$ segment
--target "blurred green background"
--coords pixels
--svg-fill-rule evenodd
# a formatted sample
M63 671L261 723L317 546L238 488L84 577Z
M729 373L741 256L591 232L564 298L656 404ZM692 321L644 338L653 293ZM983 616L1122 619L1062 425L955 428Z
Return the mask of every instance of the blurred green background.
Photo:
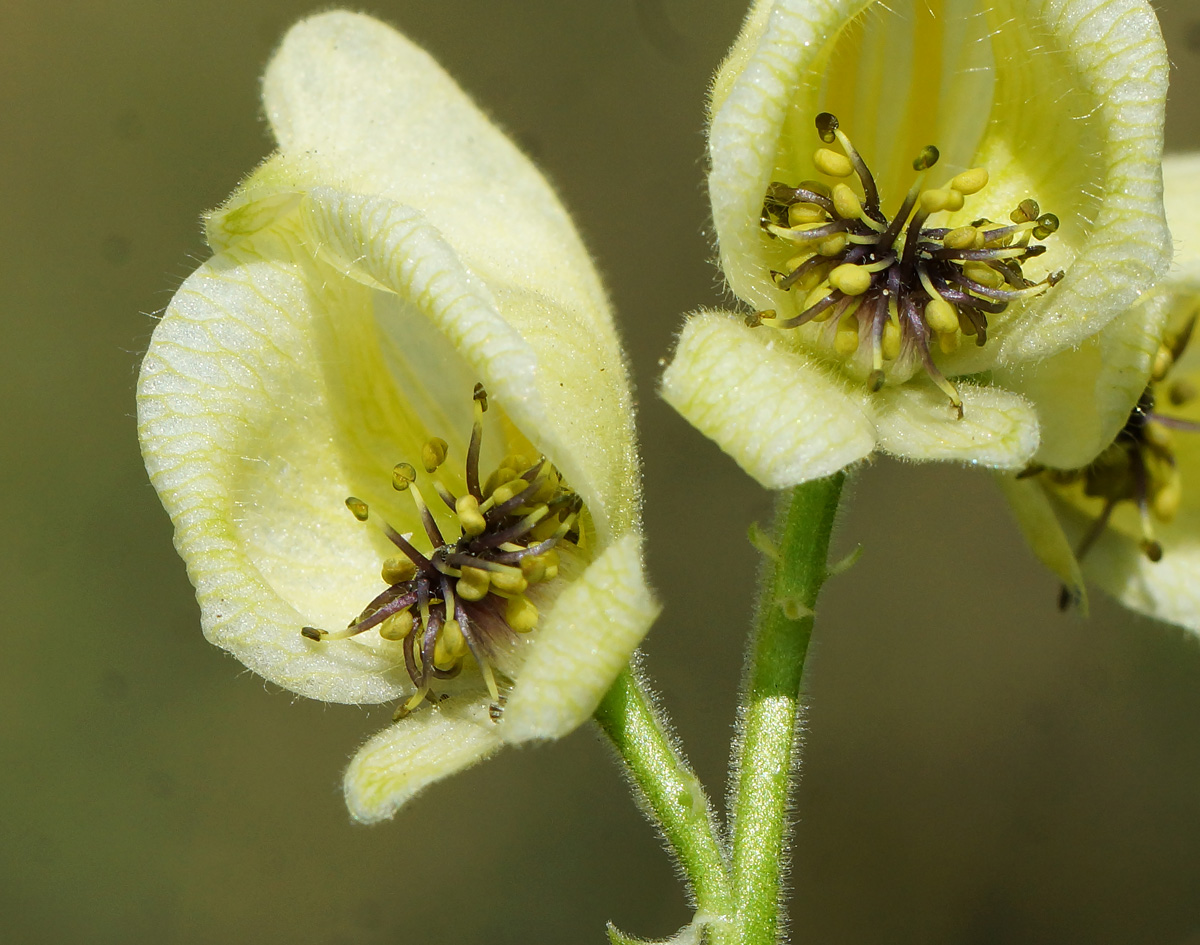
M138 454L133 417L135 372L157 314L205 250L198 222L271 147L257 101L257 78L278 36L313 2L59 3L7 0L0 8L0 269L4 556L0 579L8 625L0 668L0 935L4 943L398 942L501 943L600 942L605 919L638 934L666 936L689 918L671 867L594 732L499 757L428 792L388 825L352 826L340 798L341 769L356 746L388 720L391 711L310 704L266 684L201 638L194 598ZM1192 636L1096 601L1091 621L1056 612L1056 583L1033 562L986 476L957 468L904 467L881 460L858 475L839 546L865 545L861 562L827 588L813 646L803 782L796 798L794 940L839 943L1200 943L1200 647ZM368 8L422 42L545 169L574 213L615 299L640 392L651 572L667 610L645 645L650 667L702 778L720 795L754 571L746 524L770 516L770 499L654 396L657 373L684 311L721 301L703 190L703 93L744 12L739 0L509 0L379 0ZM1175 63L1167 144L1175 150L1200 147L1200 8L1191 0L1158 4Z

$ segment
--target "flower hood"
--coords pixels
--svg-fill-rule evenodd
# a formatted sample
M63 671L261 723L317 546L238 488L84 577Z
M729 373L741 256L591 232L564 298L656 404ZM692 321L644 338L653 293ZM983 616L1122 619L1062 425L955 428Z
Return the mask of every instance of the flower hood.
M1164 271L1171 252L1161 202L1160 160L1168 62L1156 19L1145 0L906 0L887 4L865 0L759 0L714 82L710 104L709 185L720 263L730 288L747 306L786 321L812 303L771 276L786 255L763 226L764 196L777 180L792 188L813 177L814 117L832 113L874 173L884 211L891 213L914 180L913 157L935 143L941 156L925 176L930 187L944 186L972 168L984 168L986 185L932 219L948 230L982 219L1008 221L1012 208L1030 197L1055 216L1056 230L1026 269L1037 278L1052 274L1053 288L1012 303L989 319L987 343L932 351L938 371L954 381L964 414L958 419L925 372L899 376L874 394L817 338L821 324L786 331L747 326L725 312L701 312L689 318L663 382L663 395L687 419L716 441L764 486L779 488L826 474L880 449L908 459L953 459L1003 468L1021 468L1039 448L1039 417L1019 378L992 376L1073 348L1131 310L1135 300ZM1128 334L1147 336L1145 325L1128 324Z
M343 500L360 496L402 535L425 537L414 502L390 489L393 464L420 462L422 444L443 437L459 492L472 421L472 387L482 383L493 406L486 415L481 468L490 470L508 452L545 457L582 503L579 547L538 602L542 620L512 658L512 686L499 724L478 673L466 668L435 707L424 706L368 742L347 772L347 802L360 820L385 816L427 783L484 756L503 743L564 734L588 717L658 611L641 572L640 478L628 378L605 293L569 218L543 178L426 53L386 26L366 16L333 11L306 19L291 29L265 72L262 98L280 148L206 222L213 256L184 282L155 331L138 384L139 431L148 471L176 528L175 542L197 591L205 636L269 680L307 697L368 704L405 697L413 691L400 644L369 632L346 640L314 642L299 633L307 625L340 627L380 590L380 559L395 552L384 533L348 513Z

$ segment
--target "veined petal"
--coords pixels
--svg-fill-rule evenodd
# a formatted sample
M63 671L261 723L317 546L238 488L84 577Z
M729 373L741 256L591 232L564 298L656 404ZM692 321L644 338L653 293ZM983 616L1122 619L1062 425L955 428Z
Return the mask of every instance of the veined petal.
M368 288L342 279L296 252L295 236L277 229L210 259L185 281L156 329L138 381L138 415L143 454L151 479L176 527L175 542L196 588L205 636L275 683L304 695L329 701L376 702L397 697L407 684L395 645L348 640L346 646L315 648L297 632L306 624L341 626L373 595L384 541L352 519L342 502L354 487L371 496L380 457L411 449L421 434L402 423L404 409L392 390L369 383L382 371ZM351 349L376 362L349 361L341 353Z
M1167 61L1156 20L1145 0L905 0L888 4L857 0L778 0L756 6L714 86L710 135L710 189L722 267L734 292L755 308L795 315L797 301L769 279L768 238L759 225L763 196L771 179L795 182L814 175L809 159L813 117L823 109L835 112L877 174L886 206L897 205L911 175L907 163L925 144L936 143L944 156L937 169L946 177L975 164L988 167L992 181L949 224L981 216L1004 220L1017 201L1032 195L1063 221L1043 258L1046 270L1067 269L1063 282L1035 301L1012 305L997 320L991 351L1003 361L1040 357L1077 344L1124 312L1166 267L1170 244L1163 220L1159 166ZM946 373L954 374L964 353L943 358Z
M500 729L504 740L510 743L564 736L590 717L621 668L626 665L660 609L644 581L639 536L630 533L607 548L582 574L563 589L541 626L536 647L532 648L510 695Z
M874 396L873 410L879 448L897 457L921 461L942 460L958 461L994 468L1020 469L1029 461L1039 443L1037 416L1031 405L1017 394L999 388L960 384L958 388L965 413L960 420L942 393L929 382L884 389Z
M777 489L825 476L869 455L875 446L875 432L863 406L867 394L850 389L845 381L813 359L772 338L770 329L749 329L727 313L703 312L691 316L683 328L672 362L663 374L662 397L694 426L735 459L742 468L766 488Z
M388 819L405 803L430 784L486 758L503 745L497 727L490 719L487 707L474 698L452 697L443 701L434 709L419 713L391 725L371 738L358 750L345 773L343 786L347 806L355 819L365 824Z

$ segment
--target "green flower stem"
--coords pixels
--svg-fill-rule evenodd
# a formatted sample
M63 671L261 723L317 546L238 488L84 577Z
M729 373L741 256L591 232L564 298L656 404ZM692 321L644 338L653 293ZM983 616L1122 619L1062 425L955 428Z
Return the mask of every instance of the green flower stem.
M595 712L595 719L620 754L649 818L660 828L690 882L699 912L716 924L733 914L727 863L715 830L708 799L698 779L677 751L634 669L628 667L617 679ZM725 940L719 932L709 940Z
M733 886L741 945L775 945L781 926L782 895L781 874L787 858L788 804L795 763L795 739L804 662L813 626L813 607L826 576L828 547L845 475L841 473L802 485L779 499L774 547L769 555L743 687L741 739L737 747L733 820Z

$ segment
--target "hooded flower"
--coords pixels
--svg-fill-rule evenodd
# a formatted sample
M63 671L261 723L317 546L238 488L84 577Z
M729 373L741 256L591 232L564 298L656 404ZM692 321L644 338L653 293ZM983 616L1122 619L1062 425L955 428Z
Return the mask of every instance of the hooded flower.
M564 735L588 717L657 614L642 573L639 472L627 375L603 289L569 219L544 179L428 55L393 30L365 16L335 11L302 21L289 32L264 75L263 101L280 148L205 222L213 256L184 282L155 331L138 383L139 428L146 467L176 528L175 541L196 587L204 635L270 681L310 698L349 703L398 702L398 720L361 748L345 776L346 802L360 820L385 818L423 786L510 743Z
M1119 319L1080 349L1057 356L1045 375L1058 377L1060 391L1107 391L1110 397L1126 396L1127 409L1118 431L1110 431L1105 450L1081 464L1071 464L1079 432L1063 428L1063 445L1048 436L1044 446L1045 460L1020 477L1001 477L1001 484L1036 555L1063 580L1062 606L1075 602L1085 609L1084 575L1132 609L1200 632L1200 415L1200 343L1194 330L1200 301L1200 154L1166 158L1163 167L1167 213L1178 252L1168 278L1137 303L1145 312L1135 317L1165 325L1152 349L1141 346L1128 352L1123 364L1141 366L1141 370L1113 371L1107 352L1114 348ZM1121 393L1135 387L1132 397Z
M709 184L720 262L729 286L752 314L703 311L688 318L661 389L666 400L766 487L781 488L827 474L881 449L902 458L956 460L1001 468L1022 468L1039 448L1039 422L1066 423L1022 391L1041 380L1031 365L1081 343L1126 314L1111 349L1146 348L1150 327L1129 315L1135 300L1165 269L1170 251L1161 202L1160 162L1167 59L1155 16L1145 0L759 0L714 82L710 105ZM1129 403L1101 404L1097 426L1115 431Z

